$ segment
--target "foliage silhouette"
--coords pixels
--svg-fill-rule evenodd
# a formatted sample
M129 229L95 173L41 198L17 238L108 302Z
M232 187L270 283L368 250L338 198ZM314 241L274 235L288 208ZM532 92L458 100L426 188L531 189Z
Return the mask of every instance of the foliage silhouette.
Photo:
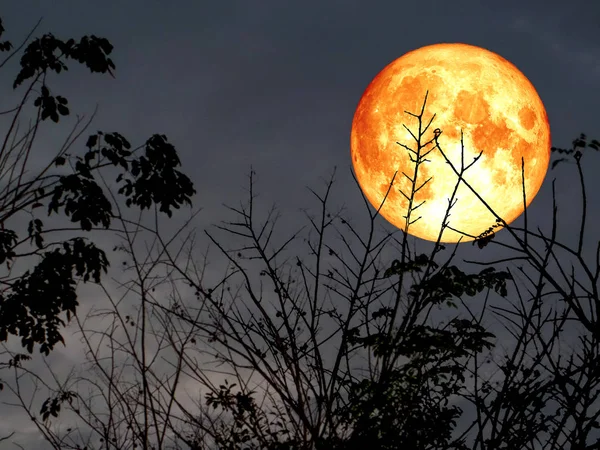
M3 288L0 294L0 341L6 341L10 335L17 335L28 352L32 354L35 344L40 345L40 351L47 355L59 341L65 344L59 329L66 324L61 315L65 313L68 322L75 313L78 302L76 290L77 280L99 283L109 264L105 251L81 236L61 243L46 243L47 236L54 230L46 228L36 209L47 203L48 216L62 213L82 230L88 232L100 227L108 230L117 215L94 174L107 165L119 166L123 171L116 180L124 185L117 191L126 198L126 205L149 209L154 204L160 205L159 211L171 217L173 208L177 209L184 203L190 204L195 191L189 178L177 170L180 161L175 150L164 135L154 134L144 145L145 155L137 156L128 141L118 133L96 133L88 138L86 146L88 150L83 157L65 152L75 140L66 143L47 167L30 181L23 180L35 135L42 122L49 118L55 123L70 113L67 98L53 93L47 82L52 71L58 74L69 69L67 62L71 60L84 65L93 73L112 73L116 66L109 57L113 48L107 39L94 36L84 36L77 42L73 39L63 41L48 33L29 42L20 61L20 68L12 88L27 87L20 105L4 114L13 112L0 152L0 176L4 180L0 197L0 263L5 263L8 271L19 257L37 255L42 259L35 267L16 277L5 276L2 282ZM23 138L18 136L17 121L33 93L39 89L39 95L32 102L37 111L37 120ZM9 226L9 220L21 212L27 212L36 218L30 220L25 239ZM52 165L63 166L68 163L74 169L72 174L47 174ZM18 254L15 249L28 240L36 246L34 252ZM9 52L14 48L10 41L1 41L0 51ZM25 41L0 64L1 68L25 45ZM0 38L5 30L0 19ZM9 159L17 157L12 166ZM23 158L18 170L19 158Z

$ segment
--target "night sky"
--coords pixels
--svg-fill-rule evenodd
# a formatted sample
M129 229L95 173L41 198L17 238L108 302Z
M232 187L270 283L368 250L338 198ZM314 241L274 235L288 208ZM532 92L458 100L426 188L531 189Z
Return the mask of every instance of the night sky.
M107 38L115 47L111 56L116 66L115 79L71 64L72 70L48 81L58 94L68 97L72 114L62 127L48 124L36 147L40 166L56 152L73 123L75 113L89 115L98 103L99 111L89 130L118 131L137 147L154 133L165 134L177 148L186 173L195 184L194 208L203 208L194 223L199 230L232 217L222 203L236 207L246 202L250 165L255 171L257 204L264 215L275 201L281 214L277 238L282 242L307 222L300 210L305 207L317 215L319 204L306 187L322 193L336 165L331 211L342 208L358 230L364 232L369 218L359 188L352 180L349 141L352 118L361 95L374 76L389 63L409 51L434 43L459 42L483 47L508 59L531 80L544 104L550 121L553 146L568 147L581 132L600 140L598 113L600 102L600 3L590 0L552 0L487 2L449 0L420 2L336 0L304 1L86 1L5 1L0 13L7 31L3 37L18 44L40 17L44 18L35 36L50 32L62 40L93 34ZM551 181L555 176L559 210L559 237L572 246L579 228L580 191L574 166L563 164L549 172L540 191L528 210L530 225L551 232ZM588 149L584 166L590 200L588 207L589 232L585 242L595 249L599 180L600 156ZM34 445L34 430L17 410L0 404L0 436L19 427L19 443ZM8 109L23 93L10 88L19 68L16 61L0 71L1 110ZM456 259L493 260L502 254L494 245L481 251L469 243L462 244ZM63 364L77 363L75 336L51 358ZM189 210L176 215L175 223L165 222L165 230L174 230ZM412 238L410 243L427 252L430 243ZM308 249L299 242L294 249L301 255L308 255ZM394 229L379 217L377 229ZM200 250L208 244L202 233L198 233ZM111 246L111 237L102 237L98 245ZM8 123L0 118L3 137ZM496 239L511 241L502 231ZM78 147L84 152L83 138ZM521 217L513 224L522 226Z

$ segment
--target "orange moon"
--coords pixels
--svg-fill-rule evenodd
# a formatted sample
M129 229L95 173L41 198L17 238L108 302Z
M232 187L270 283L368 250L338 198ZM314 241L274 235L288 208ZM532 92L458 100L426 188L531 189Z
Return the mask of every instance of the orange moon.
M418 138L419 121L404 111L419 115L428 90L422 125L423 130L434 113L435 118L421 139L422 144L433 139L435 128L443 132L438 138L439 148L433 142L420 153L433 149L418 167L416 187L431 178L414 196L413 206L422 205L412 211L408 233L428 241L437 241L458 177L441 153L439 147L458 170L461 166L461 129L463 134L464 166L468 165L482 151L481 157L464 173L463 178L508 225L515 220L538 193L546 174L550 158L550 128L546 110L532 83L511 63L499 55L479 47L457 43L447 43L427 46L407 53L386 66L367 87L356 109L351 129L351 158L355 174L363 193L377 210L390 190L379 213L392 224L404 231L409 202L404 194L410 196L415 167L408 150L396 142L417 150L416 142L404 125ZM472 241L496 223L496 218L462 181L455 195L456 202L452 208L440 242ZM524 164L526 205L523 200L522 156ZM398 171L391 189L389 183Z

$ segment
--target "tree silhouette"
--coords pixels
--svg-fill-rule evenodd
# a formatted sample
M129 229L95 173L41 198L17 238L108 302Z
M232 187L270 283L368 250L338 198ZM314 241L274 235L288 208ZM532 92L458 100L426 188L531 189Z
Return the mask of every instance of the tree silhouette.
M329 206L335 170L322 195L310 189L321 205L316 218L307 213L309 233L302 238L303 227L277 242L275 208L262 223L254 203L254 171L250 171L248 204L230 209L236 217L216 227L225 237L221 239L212 230L204 233L228 266L217 283L207 276L208 248L201 263L193 259L196 235L192 232L173 250L175 239L191 222L186 222L172 237L163 238L157 228L124 229L121 249L133 259L132 280L122 286L134 295L135 315L105 288L108 308L96 310L83 319L73 312L89 364L61 380L49 366L50 377L18 364L10 388L33 419L41 405L25 398L18 388L24 374L48 392L35 423L53 448L168 449L400 449L599 449L598 366L599 244L590 268L584 240L588 203L581 161L587 148L599 150L600 144L581 135L570 149L551 149L564 156L551 164L554 170L560 162L574 163L582 189L582 220L575 250L557 236L557 206L554 198L551 232L530 229L526 210L523 229L503 222L501 217L474 241L483 256L494 246L510 255L494 261L464 261L478 268L465 272L454 262L458 247L440 244L443 227L451 227L452 193L438 240L426 254L410 247L409 227L377 236L376 217L363 197L370 224L365 233L358 232L342 209L333 212ZM413 154L415 166L410 198L420 184L416 169L428 151L445 153L443 134L426 111L427 95L420 113L407 112L416 140L399 146ZM148 192L159 182L148 168L153 149L130 167L134 180L120 188L133 204L149 208L148 197L162 204L169 199ZM129 156L120 136L110 135L107 152L91 153L98 142L90 140L84 163L101 155L117 166ZM65 430L54 426L62 405L80 420ZM143 256L133 247L136 233L147 233L155 244ZM303 238L309 257L288 256L289 244ZM190 380L201 392L192 405L184 386ZM459 184L472 165L453 167ZM581 346L563 351L568 337L576 337ZM392 260L385 261L382 252L396 244ZM82 216L94 224L102 223L103 215ZM492 332L488 323L496 318L503 329ZM102 318L111 319L103 329L92 321ZM505 229L502 241L494 233L499 224ZM166 158L160 163L172 168L176 159ZM166 179L177 180L174 170ZM189 197L177 197L177 205Z
M598 148L598 141L587 142L582 135L569 150L555 148L551 151L573 155L580 177L583 196L583 217L577 250L571 250L556 237L556 206L550 236L524 228L508 225L496 216L516 244L495 241L494 223L472 243L482 249L494 244L512 251L512 257L489 263L466 261L501 268L487 267L475 273L465 273L452 263L456 247L443 264L435 261L447 247L436 242L429 255L409 251L407 229L400 243L399 258L383 269L374 261L390 236L374 241L374 214L369 232L364 240L339 213L330 213L325 206L331 185L331 181L323 198L315 193L323 205L319 219L308 218L318 237L308 245L315 260L312 268L297 257L298 271L294 277L288 267L277 267L275 261L296 234L282 244L269 246L274 228L258 224L252 206L253 193L251 180L249 208L231 209L241 217L218 228L245 241L239 248L226 249L208 232L209 238L230 261L232 270L219 288L206 293L197 281L201 274L184 278L206 297L207 320L190 320L194 328L203 332L220 365L227 366L236 380L237 392L227 383L207 394L207 405L230 413L216 423L206 409L193 424L205 440L209 433L219 448L321 448L434 449L599 448L592 431L598 427L597 316L597 280L600 269L589 270L582 254L586 198L578 147ZM423 127L426 99L420 114L410 114L419 121L412 149L416 165L423 163L419 158L431 145L444 152L440 139L444 130L433 129L431 139L424 136L432 121ZM497 338L481 324L488 314L497 317L514 341L501 360L494 360ZM557 349L568 320L583 325L580 350L572 349L566 363ZM338 234L347 254L325 243L325 232L339 224L345 227L359 240L354 248L342 233ZM243 262L257 258L264 264L259 275L268 279L275 296L267 303L264 284L253 284L252 269ZM578 280L573 272L564 270L553 246L569 252L581 265L585 275ZM425 323L434 309L445 309L448 314L459 302L466 312L432 326ZM462 430L456 428L464 410L455 401L460 398L469 403L476 420ZM260 400L254 401L257 389L248 388L248 371L260 374ZM468 299L483 294L485 301L480 313L474 313ZM328 362L320 352L336 336L334 357ZM493 294L510 301L510 307L487 304ZM327 305L327 295L317 296L320 283L338 298ZM228 281L240 273L241 285L231 296ZM323 269L324 254L338 261L339 268ZM578 286L584 293L589 309L579 303ZM494 362L499 372L491 373L482 366ZM469 166L454 168L460 180ZM444 227L454 202L450 197ZM363 355L365 360L360 366L351 364ZM298 280L302 286L300 291L292 284ZM515 268L507 264L516 261L521 264ZM381 283L393 279L391 287ZM257 412L255 404L265 405Z
M68 63L73 61L86 66L91 72L112 74L115 66L109 56L114 49L107 39L94 36L84 36L78 41L71 39L63 41L48 33L27 43L40 22L15 50L10 41L0 41L0 51L8 54L0 64L1 69L25 46L20 62L20 69L13 83L13 89L25 89L22 99L15 107L2 112L8 128L0 149L0 262L7 270L0 280L0 341L7 341L10 335L19 336L23 347L31 354L36 345L47 356L58 342L64 343L60 330L76 313L78 304L77 281L98 283L110 264L105 252L86 237L76 237L60 242L47 242L54 231L68 231L69 228L54 229L46 226L42 219L45 208L48 215L65 215L77 227L73 231L111 230L111 223L122 216L115 212L99 181L106 183L99 170L108 166L122 168L116 183L122 182L118 193L125 197L127 206L136 206L143 210L158 204L160 211L171 217L173 209L190 202L195 191L189 178L176 169L181 164L176 151L164 135L155 134L140 147L132 150L129 142L121 134L98 132L88 137L87 151L81 155L68 152L90 123L80 127L80 119L62 147L34 177L28 176L27 164L35 157L32 150L37 133L49 119L56 123L70 114L68 99L55 94L48 83L54 71L57 75L69 69ZM32 268L20 274L13 274L13 265L24 257L38 257L39 262ZM34 109L34 123L22 134L18 122L32 102ZM30 216L26 234L10 224L24 213ZM8 366L18 366L28 355L18 353L8 362ZM33 247L32 251L21 250L28 243ZM0 20L0 39L5 31ZM53 170L69 165L71 169L61 170Z

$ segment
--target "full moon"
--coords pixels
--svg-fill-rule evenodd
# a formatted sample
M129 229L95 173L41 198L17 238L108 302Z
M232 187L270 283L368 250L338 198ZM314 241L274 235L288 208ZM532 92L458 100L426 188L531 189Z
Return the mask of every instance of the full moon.
M351 133L351 158L355 174L362 191L373 207L380 210L380 214L393 225L404 230L414 179L416 188L423 185L414 195L411 215L408 234L430 241L437 241L451 197L454 201L440 242L472 241L496 224L496 218L464 182L458 183L458 189L452 198L459 177L445 158L444 154L456 169L469 165L481 153L480 157L463 174L463 178L505 223L509 224L521 215L539 191L546 174L550 158L550 126L544 106L532 83L511 63L497 54L479 47L457 43L447 43L427 46L407 53L386 66L370 83L361 98L354 115ZM420 149L414 137L419 138L419 120L410 114L420 115L427 95L421 127L421 133L435 114L430 126L420 138L421 146L430 141L430 145ZM432 149L420 164L415 178L415 154L419 149L421 155ZM434 129L442 130L437 140L439 147L434 142ZM412 152L399 144L405 144Z

